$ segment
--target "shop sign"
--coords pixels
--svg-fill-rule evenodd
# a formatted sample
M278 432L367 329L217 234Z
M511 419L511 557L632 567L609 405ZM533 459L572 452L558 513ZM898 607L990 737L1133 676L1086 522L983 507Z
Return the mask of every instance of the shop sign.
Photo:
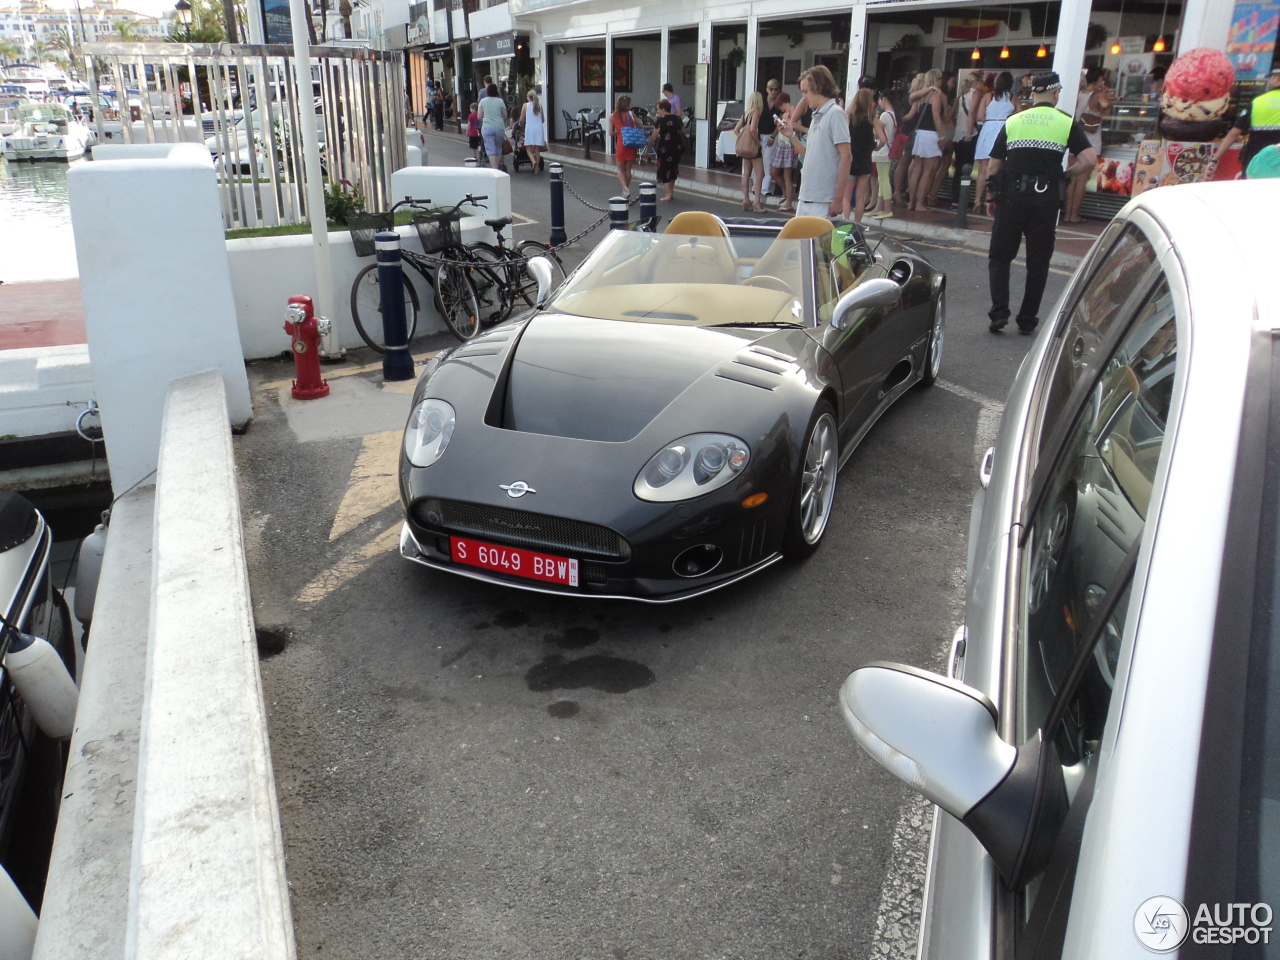
M516 40L515 33L472 39L472 57L473 61L514 57Z
M1261 80L1268 74L1280 26L1280 0L1236 0L1225 52L1234 64L1236 81Z
M430 26L425 14L413 20L407 27L406 44L427 44L430 40Z

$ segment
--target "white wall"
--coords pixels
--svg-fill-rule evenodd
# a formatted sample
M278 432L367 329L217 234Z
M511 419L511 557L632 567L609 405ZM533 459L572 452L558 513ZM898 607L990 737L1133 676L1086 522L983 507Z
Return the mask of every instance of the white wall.
M219 370L227 383L228 413L233 424L244 423L253 415L239 337L214 167L203 144L177 144L165 158L117 159L78 164L67 175L89 351L93 361L96 398L100 404L113 488L121 493L156 467L166 390L172 379L203 371Z
M661 76L661 44L658 38L635 39L625 36L614 36L614 48L632 49L632 84L630 94L634 106L644 107L652 116L655 110L655 104L660 97L663 80Z
M94 396L94 382L87 348L81 344L0 351L0 436L36 436L73 430L77 418Z

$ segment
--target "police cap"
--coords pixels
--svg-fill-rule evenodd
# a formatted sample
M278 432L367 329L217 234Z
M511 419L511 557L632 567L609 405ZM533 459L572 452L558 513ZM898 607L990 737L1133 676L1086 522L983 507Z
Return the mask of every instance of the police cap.
M1061 83L1059 75L1055 72L1051 72L1035 76L1032 80L1032 91L1035 93L1042 93L1051 91L1061 89Z

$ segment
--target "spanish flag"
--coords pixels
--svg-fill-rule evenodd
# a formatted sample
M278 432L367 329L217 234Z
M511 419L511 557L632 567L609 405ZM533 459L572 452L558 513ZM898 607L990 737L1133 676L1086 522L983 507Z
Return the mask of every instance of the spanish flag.
M1001 21L994 19L985 19L953 18L947 20L946 41L974 42L991 39L999 33Z

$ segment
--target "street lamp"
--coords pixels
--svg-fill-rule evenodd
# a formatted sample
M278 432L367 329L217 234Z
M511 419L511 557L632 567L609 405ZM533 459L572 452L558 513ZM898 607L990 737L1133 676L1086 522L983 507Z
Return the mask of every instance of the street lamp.
M191 4L186 0L177 0L175 7L178 17L184 28L189 31L191 25L193 20L193 10Z

